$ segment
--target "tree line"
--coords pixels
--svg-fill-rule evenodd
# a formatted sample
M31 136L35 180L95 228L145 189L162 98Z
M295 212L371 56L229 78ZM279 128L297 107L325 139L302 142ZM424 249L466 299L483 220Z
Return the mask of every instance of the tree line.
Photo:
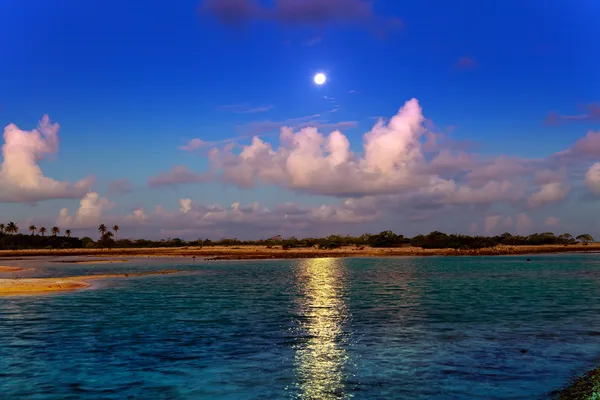
M0 223L0 235L5 234L13 235L18 234L20 230L19 226L15 223L11 221L5 225L4 223ZM38 233L43 237L48 232L47 228L42 226L38 229L35 225L30 225L28 229L32 236ZM57 236L60 232L60 228L56 226L53 226L50 231L52 236ZM66 228L65 233L66 238L71 236L71 230Z
M496 236L473 236L458 234L448 234L437 231L424 235L418 235L411 238L388 230L375 234L365 234L358 236L330 235L326 237L286 238L279 236L258 240L240 240L236 238L225 238L214 241L207 239L186 240L175 238L157 240L139 239L118 239L119 225L113 225L111 230L106 224L100 224L97 229L100 236L95 241L92 237L72 238L70 229L66 229L63 236L59 236L61 229L55 226L51 228L50 235L46 236L47 229L43 227L29 226L29 234L20 234L18 225L12 221L5 225L0 222L0 249L80 248L141 248L162 247L233 246L252 245L272 247L277 246L284 249L299 248L308 248L331 249L347 246L385 248L408 246L432 249L450 248L455 249L477 249L502 245L512 246L523 245L567 245L579 243L587 244L595 240L590 234L581 234L574 236L568 233L557 235L551 232L536 233L526 236L514 235L507 232Z
M30 225L28 230L31 234L21 234L19 226L15 223L11 221L6 224L0 222L0 249L5 250L30 249L57 248L79 248L82 244L80 238L71 237L71 230L67 228L64 232L64 236L59 236L61 229L56 226L52 227L50 231L50 235L46 237L47 228L43 226L39 228L34 225Z
M111 232L106 225L100 224L98 228L100 236L96 243L90 238L85 238L72 237L72 231L69 229L64 230L64 236L60 236L61 231L60 227L55 226L50 229L50 235L46 236L48 230L45 226L37 227L33 224L28 227L29 234L22 234L19 227L16 223L11 221L6 224L0 222L0 250L37 249L79 248L86 247L87 243L93 242L95 247L113 247L116 243L112 238L117 238L117 234L120 229L119 225L114 225Z

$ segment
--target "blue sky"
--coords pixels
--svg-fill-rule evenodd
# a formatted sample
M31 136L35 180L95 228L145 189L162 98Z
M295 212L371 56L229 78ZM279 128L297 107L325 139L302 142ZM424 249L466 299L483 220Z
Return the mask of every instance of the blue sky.
M94 174L91 190L114 203L105 218L117 218L142 205L148 214L157 204L178 211L180 198L192 198L196 204L259 202L271 208L290 201L308 207L343 202L343 197L283 184L258 183L250 189L220 178L168 187L148 188L148 180L180 164L199 174L211 168L207 155L211 145L192 153L178 149L195 138L212 143L236 137L236 155L250 142L248 126L271 126L274 134L263 138L278 147L278 126L301 121L323 125L323 132L339 122L353 152L362 153L362 135L370 130L378 117L391 118L410 98L417 98L425 117L435 123L436 132L450 132L454 151L464 150L479 157L509 156L540 159L569 148L589 130L597 130L600 118L587 115L586 107L598 101L600 48L594 43L600 32L597 20L600 4L594 0L560 1L449 2L428 0L422 2L334 0L319 13L285 12L295 0L251 2L239 0L158 2L122 1L85 2L68 0L54 2L5 0L0 5L3 22L0 26L0 123L4 126L13 123L26 132L34 128L44 114L60 124L60 149L40 162L44 175L59 181L73 182ZM2 218L53 224L61 207L76 212L80 199L39 199L36 204L2 203ZM578 217L578 198L585 195L585 184L574 182L571 163L563 184L570 185L569 195L544 210L528 210L525 215L553 216L563 221ZM109 183L126 178L134 189L123 196L108 193ZM550 112L583 118L563 118L561 124L544 124ZM311 81L314 73L325 71L329 81L319 88ZM360 231L369 224L335 226L339 231ZM502 211L502 217L515 219L523 210ZM406 229L415 232L436 225L431 222ZM479 219L497 215L493 204ZM354 7L364 7L358 15L348 12ZM370 221L373 230L386 224ZM565 229L588 228L566 224ZM406 194L399 189L386 194ZM381 194L362 192L363 197Z

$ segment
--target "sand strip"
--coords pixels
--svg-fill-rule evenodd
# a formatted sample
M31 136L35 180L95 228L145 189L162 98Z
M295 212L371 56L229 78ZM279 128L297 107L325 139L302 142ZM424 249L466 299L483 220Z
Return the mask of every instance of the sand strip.
M175 273L181 271L175 270L162 270L164 271L133 273L111 274L66 277L54 278L27 278L5 279L0 279L0 295L31 294L82 289L91 286L90 281L101 279L120 278L136 277L150 275L158 275Z
M16 266L0 266L0 272L17 272L25 270L24 268Z
M86 264L84 265L93 264L103 264L122 263L129 262L129 260L123 259L108 259L106 260L90 260L86 261L76 260L62 260L52 261L54 263L77 264Z

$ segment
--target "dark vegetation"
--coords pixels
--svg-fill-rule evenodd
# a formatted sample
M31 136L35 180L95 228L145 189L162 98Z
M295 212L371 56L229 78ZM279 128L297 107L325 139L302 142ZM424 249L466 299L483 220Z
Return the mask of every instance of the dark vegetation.
M576 380L567 388L560 392L557 399L564 400L597 399L600 392L600 367L588 373L584 376Z
M83 248L155 248L195 246L236 246L247 245L276 246L284 249L303 248L335 249L346 246L385 248L412 246L430 249L477 249L502 245L512 246L519 245L566 245L578 243L586 244L594 240L590 234L582 234L576 237L567 233L557 236L552 232L537 233L527 236L520 236L507 233L497 236L472 236L456 234L447 234L435 231L425 235L418 235L412 238L408 238L390 231L384 231L377 234L364 234L358 237L334 235L321 238L299 238L292 237L285 239L279 236L261 240L240 240L233 238L226 238L216 241L198 239L187 241L177 238L156 240L138 239L118 239L119 225L114 225L110 230L104 223L98 226L99 238L95 241L90 237L71 237L71 231L67 229L64 236L59 236L61 231L59 227L51 227L51 235L45 236L48 231L45 227L36 228L33 224L28 229L31 234L19 234L19 228L13 221L5 225L0 223L0 250L40 249Z

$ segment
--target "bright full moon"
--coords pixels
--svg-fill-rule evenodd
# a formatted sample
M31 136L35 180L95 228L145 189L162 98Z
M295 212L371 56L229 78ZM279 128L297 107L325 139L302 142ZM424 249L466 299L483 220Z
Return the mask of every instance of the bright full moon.
M318 85L322 85L326 82L327 78L325 74L321 73L319 73L314 76L314 82Z

